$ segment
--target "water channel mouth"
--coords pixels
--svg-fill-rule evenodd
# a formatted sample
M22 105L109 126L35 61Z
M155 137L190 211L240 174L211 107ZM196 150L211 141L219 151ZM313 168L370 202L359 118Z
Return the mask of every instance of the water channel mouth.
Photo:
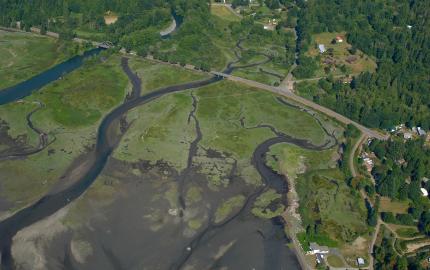
M0 106L23 98L32 94L32 92L36 91L48 84L61 78L65 75L69 73L82 66L85 59L98 54L104 49L101 48L97 48L86 51L83 55L78 55L71 58L61 63L56 65L45 71L27 80L10 87L0 90Z

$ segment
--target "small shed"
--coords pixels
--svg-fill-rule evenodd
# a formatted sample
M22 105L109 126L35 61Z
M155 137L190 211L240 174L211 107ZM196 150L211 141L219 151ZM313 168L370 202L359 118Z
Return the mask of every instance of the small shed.
M365 263L364 259L360 257L359 258L358 256L357 261L358 266L363 266Z
M424 188L422 188L420 189L423 197L428 197L428 191Z
M341 43L343 42L343 38L340 36L336 36L336 42Z
M320 53L324 53L326 50L325 45L323 44L318 44L318 48Z
M417 132L419 136L425 136L426 134L425 130L420 127L417 127Z

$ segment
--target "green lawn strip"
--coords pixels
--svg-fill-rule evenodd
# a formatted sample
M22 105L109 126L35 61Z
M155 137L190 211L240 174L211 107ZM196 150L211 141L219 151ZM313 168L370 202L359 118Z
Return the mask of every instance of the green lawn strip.
M280 79L276 77L269 74L264 73L260 71L258 67L251 67L247 68L235 69L232 75L236 76L255 81L269 85L273 85L276 83L280 83Z
M211 12L212 14L221 18L224 20L229 21L239 21L241 20L239 16L235 15L230 9L224 6L220 6L212 5L211 8Z
M340 258L336 255L329 255L327 258L328 264L333 267L345 267L345 266L341 258Z
M309 248L310 243L314 242L320 245L324 246L333 247L337 247L339 246L338 242L334 240L327 235L323 234L307 234L306 232L302 232L297 234L297 237L302 247L305 252L310 251L310 246Z
M47 37L29 33L15 32L6 32L0 30L0 60L0 90L16 84L38 74L56 64L66 59L68 56L60 50L60 42L54 39Z

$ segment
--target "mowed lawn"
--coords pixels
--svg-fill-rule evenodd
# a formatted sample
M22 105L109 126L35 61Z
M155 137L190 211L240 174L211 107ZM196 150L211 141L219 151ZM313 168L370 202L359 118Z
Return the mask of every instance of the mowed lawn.
M229 21L240 21L240 17L232 12L230 9L224 6L214 5L212 5L211 8L211 12L212 14L222 18L223 19Z
M29 33L15 32L8 32L0 30L0 90L16 84L38 74L65 59L66 55L60 51L57 40L47 37Z
M395 214L403 214L407 213L409 206L408 202L406 201L392 201L390 198L386 197L381 197L380 202L379 212L391 212Z

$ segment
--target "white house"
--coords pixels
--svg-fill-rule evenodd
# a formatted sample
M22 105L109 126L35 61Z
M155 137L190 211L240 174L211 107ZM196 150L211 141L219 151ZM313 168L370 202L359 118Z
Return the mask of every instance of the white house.
M424 188L422 188L420 189L423 197L427 197L428 195L428 191Z
M320 53L324 53L326 50L324 44L318 44L318 46Z
M358 258L357 259L357 263L359 267L364 265L365 263L364 259L360 257Z
M316 243L312 242L311 244L310 242L310 249L309 254L325 254L329 253L329 248L326 246L320 246Z

